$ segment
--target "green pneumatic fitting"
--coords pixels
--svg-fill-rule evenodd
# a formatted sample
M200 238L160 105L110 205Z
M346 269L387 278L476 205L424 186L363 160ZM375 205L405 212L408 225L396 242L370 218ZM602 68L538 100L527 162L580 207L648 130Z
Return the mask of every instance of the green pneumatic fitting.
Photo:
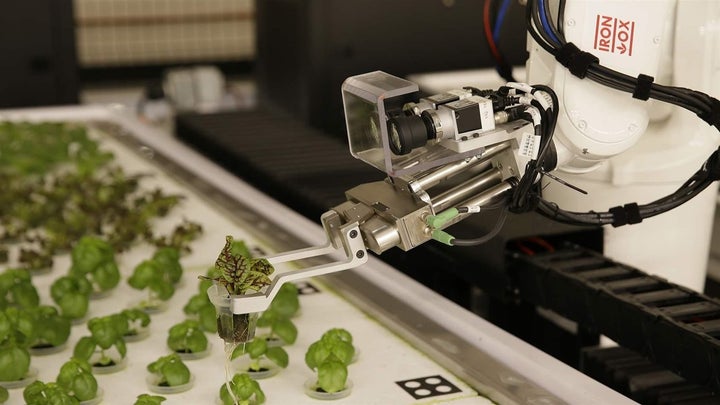
M436 215L432 215L428 216L425 223L433 229L437 229L440 228L459 214L458 210L455 208L450 208Z
M441 230L442 227L459 214L458 210L455 208L451 208L436 215L427 216L426 223L432 230L432 238L435 240L448 245L452 245L453 236Z
M444 231L435 229L432 233L432 238L435 240L445 244L448 245L452 246L452 242L455 238L451 235Z

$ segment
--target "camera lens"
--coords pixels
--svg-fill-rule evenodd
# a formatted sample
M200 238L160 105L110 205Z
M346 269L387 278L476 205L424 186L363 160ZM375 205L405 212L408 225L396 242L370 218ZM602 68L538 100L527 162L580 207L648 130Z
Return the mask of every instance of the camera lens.
M424 146L431 137L423 118L414 115L412 116L398 116L389 120L388 127L390 146L393 153L397 155L404 155L409 153L415 148Z

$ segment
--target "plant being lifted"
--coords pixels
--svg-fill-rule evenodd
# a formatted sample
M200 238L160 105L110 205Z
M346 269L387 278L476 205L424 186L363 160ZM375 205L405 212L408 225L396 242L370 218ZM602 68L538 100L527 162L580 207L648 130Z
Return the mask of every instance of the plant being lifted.
M235 374L231 379L220 387L219 394L220 399L223 405L247 405L254 404L258 405L265 402L265 395L258 382L254 380L247 374Z
M242 250L233 246L233 236L226 236L226 242L214 266L220 270L220 276L211 279L219 285L223 286L226 292L232 295L243 295L250 291L259 292L273 281L268 277L273 273L274 269L266 259L255 259L244 256ZM250 314L233 314L228 306L217 307L218 313L217 323L219 336L226 342L248 342L254 335L254 317ZM207 279L201 275L200 279Z
M80 239L72 251L72 266L70 270L70 275L84 277L90 281L93 287L93 291L97 293L108 291L117 286L120 280L120 275L115 258L114 250L110 244L100 238L92 236L85 236Z
M163 305L163 302L169 300L173 295L175 291L174 285L181 279L183 271L182 267L179 261L179 254L176 248L167 247L158 249L151 259L142 262L136 266L132 275L128 280L128 284L132 287L139 290L148 289L148 296L147 300L141 301L139 305L140 309L150 312L159 311Z

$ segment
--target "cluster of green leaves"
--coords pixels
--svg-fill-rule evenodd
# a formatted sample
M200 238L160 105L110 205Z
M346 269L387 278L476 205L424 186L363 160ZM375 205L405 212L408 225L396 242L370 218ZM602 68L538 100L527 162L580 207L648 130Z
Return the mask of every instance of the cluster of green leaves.
M289 357L287 352L281 346L270 347L264 337L257 337L247 343L237 345L233 351L231 358L231 360L244 355L248 355L251 361L248 367L247 371L257 372L262 370L261 359L266 358L282 368L286 368L289 363Z
M32 348L51 347L56 347L62 345L68 340L71 330L71 323L70 319L61 315L55 307L51 306L41 305L27 310L34 319L37 326L36 329L35 339L31 345Z
M310 345L306 353L305 360L307 366L311 369L317 371L318 378L317 383L317 387L329 393L337 392L343 390L346 385L348 374L348 370L347 366L352 362L355 352L354 346L352 344L352 336L347 330L339 328L335 328L329 330L323 334L319 340Z
M198 293L192 296L183 308L184 313L188 315L192 315L196 316L200 327L203 331L210 333L217 333L217 313L215 308L209 298L207 291L213 283L212 279L220 276L220 271L214 267L210 267L207 272L204 279L200 280L198 287Z
M178 353L198 353L206 350L208 346L208 340L197 321L188 319L172 326L168 332L167 344L170 349Z
M254 380L247 374L235 374L230 381L221 385L219 392L219 396L223 405L238 405L261 404L265 402L266 397L258 382ZM228 389L229 384L232 395Z
M274 271L273 266L264 258L257 259L249 257L249 252L245 253L234 244L232 236L226 236L226 242L217 259L215 265L220 271L221 275L213 280L225 287L230 294L237 295L241 295L251 291L259 291L273 282L269 277Z
M119 315L125 318L127 325L126 330L123 336L128 336L137 334L140 329L147 327L151 323L151 319L149 315L145 312L139 309L132 308L121 311Z
M120 274L115 257L115 252L113 247L107 242L99 237L91 236L83 236L73 248L71 253L72 263L70 270L69 275L79 277L83 277L90 281L94 291L99 292L111 290L117 286L120 280Z
M0 160L0 182L3 186L3 192L0 196L0 251L8 252L6 244L22 240L35 244L21 248L20 263L28 269L43 269L52 266L52 254L70 249L77 240L86 235L100 236L109 242L116 251L123 251L140 239L162 246L173 246L183 251L189 250L188 244L202 232L199 225L185 221L169 237L154 236L149 222L156 217L163 217L180 202L181 196L162 193L159 189L145 191L138 187L143 175L127 175L119 167L112 165L113 155L100 149L98 142L90 138L85 127L72 124L38 123L16 123L0 122L0 144L4 145Z
M37 291L32 282L31 276L28 270L24 269L7 269L0 274L0 309L5 307L12 306L23 308L31 308L39 305L39 296Z
M0 311L0 381L15 381L24 378L28 371L30 366L30 355L28 348L32 345L36 338L37 330L37 324L32 316L29 312L19 308L13 307L8 307Z
M145 393L139 395L133 405L159 405L167 399L162 396L146 394Z
M62 315L71 319L82 319L86 315L88 310L90 297L93 291L92 285L85 277L76 275L68 275L57 278L52 284L50 290L51 296L54 301L59 307Z
M292 344L296 341L298 331L291 319L297 312L299 308L298 289L293 283L285 283L281 287L266 311L257 319L257 327L270 327L270 334L267 338L279 337L285 344Z
M179 356L178 354L174 353L169 355L161 357L147 366L147 370L158 377L157 385L162 386L177 386L186 384L190 381L191 375L190 371Z
M46 405L69 404L78 404L83 401L94 399L97 395L98 391L98 383L92 373L91 366L86 361L75 358L72 358L61 367L55 382L45 383L41 381L36 381L27 386L23 392L23 397L28 404Z
M172 247L164 247L157 250L151 259L145 260L135 267L133 274L128 280L129 285L134 288L140 290L147 289L150 296L149 303L155 302L159 300L165 301L170 299L173 295L175 291L174 285L179 282L183 274L183 270L179 260L179 253L177 249Z
M114 364L115 360L106 352L114 346L119 355L123 358L127 355L127 349L124 337L128 330L128 318L121 313L93 318L88 321L87 326L91 334L90 336L85 336L79 339L74 349L74 357L89 362L96 350L100 350L100 357L94 365L99 366L108 366Z

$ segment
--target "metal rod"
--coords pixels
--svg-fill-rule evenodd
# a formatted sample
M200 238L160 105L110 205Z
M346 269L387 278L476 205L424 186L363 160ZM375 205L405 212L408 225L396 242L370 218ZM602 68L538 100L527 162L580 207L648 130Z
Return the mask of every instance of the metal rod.
M413 191L422 190L427 190L437 184L442 180L448 178L465 170L470 167L488 160L488 159L506 149L510 147L510 142L507 141L499 144L487 147L482 155L477 156L451 164L444 166L413 181L412 186Z
M499 169L493 168L450 189L432 199L432 205L433 209L436 213L441 212L448 208L452 207L474 195L494 185L496 185L502 181L502 174Z

